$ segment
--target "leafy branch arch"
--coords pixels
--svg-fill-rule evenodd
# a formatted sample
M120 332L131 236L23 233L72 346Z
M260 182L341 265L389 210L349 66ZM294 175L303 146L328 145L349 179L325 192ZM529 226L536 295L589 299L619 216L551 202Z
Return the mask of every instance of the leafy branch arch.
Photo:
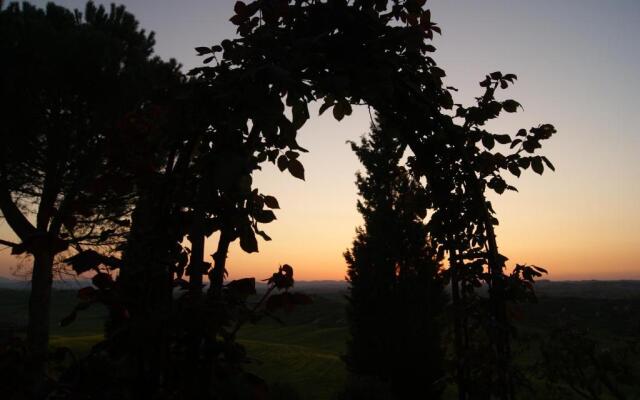
M517 176L528 166L541 175L545 165L554 168L546 158L534 154L541 142L556 132L553 126L547 124L518 132L514 137L487 132L482 126L502 112L515 112L520 104L513 100L496 101L496 90L507 88L517 77L512 74L491 73L480 85L486 89L473 107L454 106L450 87L445 87L442 78L446 75L430 55L435 49L429 42L440 29L431 19L430 11L424 8L426 0L306 0L258 0L248 3L237 1L231 21L236 25L240 37L215 46L196 48L206 64L190 73L203 88L202 106L207 112L204 122L216 135L233 137L246 152L246 168L239 174L249 174L267 160L301 178L304 172L298 158L301 148L296 141L296 133L310 117L308 103L321 100L320 114L330 109L338 121L351 114L353 105L365 103L394 126L414 155L410 164L415 174L427 178L428 202L416 206L431 211L429 230L443 252L449 253L453 281L466 270L474 267L474 281L485 281L490 288L491 312L494 323L492 341L500 398L512 398L509 359L509 341L506 302L512 290L509 278L504 272L506 258L499 253L494 227L497 222L491 205L484 196L487 188L499 193L516 188L507 184L503 171ZM251 216L242 223L252 227L221 224L221 238L210 275L214 288L222 286L228 243L238 236L245 251L256 251L254 233L263 234L255 224L261 220ZM496 143L511 146L511 154L505 155L493 149ZM523 266L528 278L541 271Z

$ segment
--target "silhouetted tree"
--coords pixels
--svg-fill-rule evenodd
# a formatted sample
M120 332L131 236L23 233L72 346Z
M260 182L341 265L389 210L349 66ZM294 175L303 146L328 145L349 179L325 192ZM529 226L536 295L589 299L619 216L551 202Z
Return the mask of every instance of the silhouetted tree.
M367 171L363 174L358 173L356 181L361 199L358 203L358 209L364 220L364 226L359 228L352 248L344 254L348 265L349 294L348 312L350 332L346 360L349 369L357 380L367 376L373 382L386 381L397 398L413 398L419 393L426 398L438 398L444 386L444 371L443 352L440 337L442 326L440 319L445 300L442 281L438 276L440 265L423 221L426 215L425 191L421 184L401 163L407 146L399 140L392 126L379 119L379 125L373 126L369 136L363 138L360 145L352 143L352 147Z
M111 238L126 228L134 187L120 168L113 163L113 155L121 150L114 147L112 137L132 114L147 106L152 95L168 82L177 80L177 66L174 61L166 63L153 56L154 36L140 29L135 18L122 7L113 7L108 11L89 2L83 14L49 3L44 10L27 4L11 4L0 13L0 42L2 91L0 97L0 115L3 143L0 153L0 209L4 218L21 242L12 246L14 254L28 253L34 257L27 334L35 371L43 372L48 342L50 296L54 258L71 245L81 251L85 245L113 245ZM132 139L127 147L139 145ZM148 149L138 148L141 153Z

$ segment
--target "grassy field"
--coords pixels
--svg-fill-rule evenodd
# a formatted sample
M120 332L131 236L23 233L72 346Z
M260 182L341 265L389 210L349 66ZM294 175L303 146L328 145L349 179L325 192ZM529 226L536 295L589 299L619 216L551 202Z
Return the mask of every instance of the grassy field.
M255 325L246 325L239 333L239 341L244 344L251 359L247 369L262 377L272 384L304 395L303 399L329 399L344 387L346 372L341 357L344 352L347 335L344 293L338 290L320 290L315 293L310 289L306 290L313 294L314 304L296 309L293 313L280 315L286 325L280 324L272 320L265 320ZM519 318L519 328L521 341L516 343L516 351L519 362L524 365L533 365L539 356L535 341L531 343L530 338L542 335L554 327L570 325L577 328L588 330L596 336L612 343L625 338L638 337L639 327L637 316L640 311L640 292L627 292L623 297L613 285L609 296L606 289L598 288L598 296L580 297L575 295L575 286L568 291L572 297L564 296L565 290L543 290L539 304L521 306L514 311ZM66 327L60 327L57 322L71 310L75 303L75 291L55 291L53 297L51 345L71 347L78 355L85 352L99 340L105 310L98 306L80 314L77 321ZM26 317L27 291L0 290L0 327L24 327Z

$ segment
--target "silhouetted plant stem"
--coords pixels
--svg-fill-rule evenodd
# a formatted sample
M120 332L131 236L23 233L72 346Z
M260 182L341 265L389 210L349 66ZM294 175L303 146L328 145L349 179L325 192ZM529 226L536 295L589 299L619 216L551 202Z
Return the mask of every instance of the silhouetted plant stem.
M465 400L467 397L465 381L466 374L465 369L465 355L463 345L462 309L459 288L459 282L458 275L459 269L456 246L451 239L449 262L450 266L451 282L454 328L454 344L456 359L457 376L456 377L458 388L458 400Z
M497 359L498 376L500 381L499 389L501 389L501 395L503 399L515 399L512 382L510 345L508 325L508 321L506 313L506 303L503 272L504 264L499 253L494 229L492 219L485 200L483 199L482 203L485 220L484 223L487 237L489 269L491 277L490 298L494 317L496 318L493 338Z
M489 209L480 178L475 171L465 148L464 140L456 143L462 158L466 180L465 185L475 200L476 206L480 211L480 219L479 223L484 229L487 253L487 262L490 279L489 286L489 293L491 308L491 313L494 319L490 336L495 353L497 363L496 370L499 382L497 387L501 400L514 400L513 385L511 374L510 355L508 328L508 322L506 312L506 303L503 273L504 263L503 258L499 253L493 224L494 219ZM469 127L465 124L462 131L466 131Z
M250 311L249 316L255 314L255 313L260 307L264 303L271 293L277 286L273 285L268 288L268 289L258 302L254 306ZM231 341L235 340L235 337L240 328L249 320L248 316L244 316L237 321L236 324L229 337Z
M227 229L223 228L221 231L216 252L212 256L214 262L214 266L209 273L210 283L209 292L215 297L219 297L221 293L226 269L226 262L229 246L232 238L231 234Z

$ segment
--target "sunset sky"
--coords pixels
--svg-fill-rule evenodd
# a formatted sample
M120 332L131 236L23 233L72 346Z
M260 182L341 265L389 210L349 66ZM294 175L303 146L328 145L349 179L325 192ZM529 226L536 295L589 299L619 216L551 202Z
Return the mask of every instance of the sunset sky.
M480 92L478 84L485 74L498 70L519 75L515 86L502 96L520 101L525 111L503 116L489 127L497 133L510 133L542 123L553 123L559 133L543 145L543 152L556 165L556 172L539 176L530 172L510 182L520 190L492 198L500 223L498 230L499 249L514 262L535 264L549 268L551 279L640 279L640 111L640 3L636 0L528 0L429 0L434 21L442 27L443 35L435 39L435 59L447 73L446 84L459 88L455 102L469 103ZM232 248L228 265L232 278L247 276L265 278L282 263L293 264L298 279L343 279L346 271L342 254L349 246L361 219L356 211L355 172L361 167L345 141L355 140L369 129L369 113L362 108L341 123L336 122L330 114L313 119L302 129L299 143L311 152L301 157L306 169L306 183L269 165L255 178L256 186L279 199L278 219L264 228L274 241L260 243L260 253L244 254L236 243ZM183 64L185 71L199 64L193 47L214 44L236 33L230 21L234 0L131 0L122 2L138 17L143 27L156 32L156 52L164 58L174 57ZM0 252L0 275L10 275L18 262L5 249ZM57 1L67 7L84 8L84 1ZM12 238L7 225L0 225L0 238ZM208 241L208 255L214 251L215 237Z

